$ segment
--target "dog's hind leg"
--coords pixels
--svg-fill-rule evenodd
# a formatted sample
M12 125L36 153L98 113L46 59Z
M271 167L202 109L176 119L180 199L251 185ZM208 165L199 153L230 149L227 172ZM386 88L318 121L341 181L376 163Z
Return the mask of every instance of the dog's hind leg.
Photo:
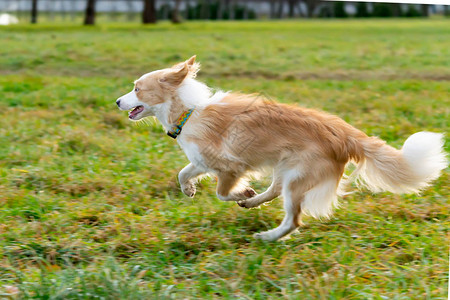
M290 170L283 174L282 190L285 212L285 216L281 224L277 228L264 232L254 234L254 238L270 241L274 241L290 233L300 226L301 208L301 204L304 199L304 188L302 188L302 181L299 177L300 175L298 171L294 170Z
M196 191L195 182L195 178L205 173L205 172L197 167L191 163L190 163L179 172L178 177L181 189L186 196L192 197L194 196Z
M333 206L337 206L337 195L339 183L345 164L336 164L333 168L329 168L325 176L320 173L314 174L310 172L307 174L302 174L295 170L289 170L283 173L282 192L284 200L284 208L286 214L281 224L277 228L264 232L255 234L255 237L263 240L274 241L290 233L300 226L301 221L300 218L302 212L312 216L316 218L327 217L332 213Z
M223 201L236 201L241 200L252 197L257 195L255 191L252 188L244 186L242 180L241 175L229 172L222 172L218 174L217 195L218 198Z
M268 202L274 199L279 196L280 196L282 189L282 183L281 176L275 171L274 170L273 180L271 184L267 190L266 191L251 198L243 200L237 202L238 205L245 208L253 208L257 207L266 202Z

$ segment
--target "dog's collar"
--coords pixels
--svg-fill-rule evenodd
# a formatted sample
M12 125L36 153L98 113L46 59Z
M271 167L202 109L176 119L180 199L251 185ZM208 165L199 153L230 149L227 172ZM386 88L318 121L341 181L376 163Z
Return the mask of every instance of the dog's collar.
M191 115L194 110L195 109L190 109L188 110L183 112L172 127L166 134L174 139L176 139L179 134L180 134L183 127Z

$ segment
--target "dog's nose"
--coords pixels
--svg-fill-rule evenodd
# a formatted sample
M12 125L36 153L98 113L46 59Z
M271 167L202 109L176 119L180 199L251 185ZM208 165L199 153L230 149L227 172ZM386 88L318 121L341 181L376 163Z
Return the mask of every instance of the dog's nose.
M121 101L119 98L116 102L117 106L120 107L120 103Z

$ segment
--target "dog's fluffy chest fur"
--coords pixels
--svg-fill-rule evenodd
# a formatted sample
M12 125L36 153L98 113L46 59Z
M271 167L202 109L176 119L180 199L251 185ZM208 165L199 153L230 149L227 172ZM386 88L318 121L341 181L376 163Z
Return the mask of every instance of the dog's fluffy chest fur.
M196 165L205 167L205 162L203 158L200 150L198 146L195 142L186 140L185 136L186 136L183 132L177 139L177 141L179 145L182 149L190 162Z

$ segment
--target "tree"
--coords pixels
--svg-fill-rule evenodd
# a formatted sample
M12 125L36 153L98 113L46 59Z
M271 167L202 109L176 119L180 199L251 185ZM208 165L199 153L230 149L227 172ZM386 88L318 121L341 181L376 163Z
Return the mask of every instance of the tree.
M37 23L38 10L37 8L38 0L32 0L31 13L31 23L33 24Z
M362 18L369 17L369 13L367 7L367 3L365 2L358 2L356 6L356 17L360 17Z
M229 0L227 1L228 13L228 19L233 20L235 19L235 7L234 0Z
M320 5L321 1L319 0L303 0L304 3L306 7L307 13L306 11L306 15L308 18L312 18L317 7Z
M283 16L284 0L279 0L278 3L278 5L276 13L276 18L281 19Z
M422 4L421 6L422 16L425 17L429 17L429 5L425 4Z
M335 2L334 5L334 17L339 18L347 18L348 16L348 15L345 9L345 3L343 2Z
M270 0L270 10L269 15L270 19L274 19L276 17L275 8L275 0Z
M223 19L224 15L224 9L226 5L225 1L224 0L220 0L218 3L217 19Z
M142 18L144 24L148 24L155 23L157 22L156 11L156 0L144 0L144 6Z
M94 0L87 0L87 2L85 14L84 25L94 25L95 23L95 18L96 14L95 7L96 1Z
M297 4L298 0L288 0L288 14L289 18L293 18L295 15L295 8Z
M203 0L199 2L200 6L200 18L202 19L206 19L206 20L210 19L210 12L211 5L210 0Z
M173 8L171 16L171 21L176 24L182 23L181 22L181 16L179 11L180 1L181 0L175 0L174 8Z
M416 9L414 5L408 5L408 7L404 15L406 17L420 17L421 15L421 13Z
M378 17L392 17L393 15L392 7L390 4L386 3L375 3L373 7L373 16Z
M393 4L391 4L393 16L396 17L401 17L402 15L402 8L401 4L397 3Z

